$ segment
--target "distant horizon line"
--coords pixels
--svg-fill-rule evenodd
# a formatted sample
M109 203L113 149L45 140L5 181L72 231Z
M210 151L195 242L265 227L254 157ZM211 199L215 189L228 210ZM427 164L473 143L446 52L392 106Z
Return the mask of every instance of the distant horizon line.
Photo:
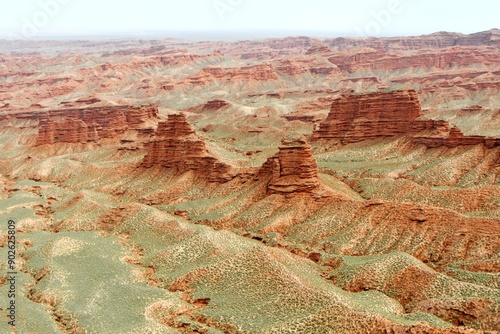
M47 34L42 34L30 38L26 38L13 34L0 34L0 40L17 41L51 41L66 40L70 41L93 40L126 39L192 39L198 41L234 41L250 39L265 39L295 37L324 38L352 38L356 39L377 38L416 37L443 33L463 35L470 35L492 31L499 30L499 28L492 28L490 29L467 33L455 31L448 31L444 30L426 33L390 34L374 36L356 36L351 32L335 32L323 30L316 31L312 30L307 31L301 30L247 30L233 31L221 30L199 31L180 30L178 31L147 31L139 32L135 31L125 32L83 33L61 34L57 33Z

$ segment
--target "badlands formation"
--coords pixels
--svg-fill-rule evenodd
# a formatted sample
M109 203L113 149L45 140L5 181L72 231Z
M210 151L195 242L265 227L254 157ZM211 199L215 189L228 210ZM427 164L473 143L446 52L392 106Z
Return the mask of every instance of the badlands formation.
M321 39L302 37L231 42L192 42L176 39L105 41L3 41L0 45L0 231L0 295L8 296L8 220L16 221L16 333L486 333L500 332L500 31L495 29L471 35L444 33L405 38ZM0 333L15 333L8 321L6 303L1 304Z

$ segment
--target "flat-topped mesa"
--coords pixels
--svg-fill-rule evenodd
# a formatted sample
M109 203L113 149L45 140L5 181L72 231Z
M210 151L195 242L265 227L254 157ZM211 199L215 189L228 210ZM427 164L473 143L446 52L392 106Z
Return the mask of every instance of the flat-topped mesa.
M416 119L422 115L420 104L417 94L414 90L403 90L384 93L373 93L361 95L357 95L343 96L333 102L329 115L320 125L319 129L313 134L313 139L335 139L339 140L344 144L400 135L410 132Z
M268 193L273 194L281 194L307 192L311 193L319 187L318 172L316 161L313 156L306 140L302 137L297 139L289 140L283 140L279 152L275 155L267 159L257 174L257 178L267 177L271 178L267 186Z
M184 114L169 115L167 121L159 123L154 140L148 143L148 152L142 162L141 166L148 168L158 165L170 169L174 169L179 173L184 173L188 171L195 171L199 174L205 176L209 182L222 183L228 182L235 177L235 172L232 166L222 162L208 152L204 142L199 138L188 123Z
M327 139L337 140L344 144L354 143L369 140L405 135L411 138L414 143L425 145L429 148L466 146L484 144L488 149L500 145L500 138L477 136L466 136L456 127L451 126L447 121L441 120L421 119L422 113L416 92L412 90L401 90L403 91L382 92L359 95L342 96L338 99L334 100L329 115L320 125L319 129L313 132L312 140Z
M232 106L229 102L223 100L215 99L217 100L212 100L203 105L203 111L215 110L219 110L228 108Z
M39 124L38 135L36 139L36 146L40 145L60 143L79 143L96 142L102 139L109 139L114 138L129 130L134 130L141 131L149 120L155 120L158 116L158 111L156 106L151 105L142 107L124 106L97 107L74 109L66 109L52 110L41 114Z

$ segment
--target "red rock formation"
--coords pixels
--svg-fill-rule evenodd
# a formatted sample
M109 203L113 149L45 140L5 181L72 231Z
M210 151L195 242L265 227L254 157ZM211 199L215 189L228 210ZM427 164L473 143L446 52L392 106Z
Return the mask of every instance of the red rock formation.
M414 50L432 48L436 49L445 48L456 46L471 46L498 45L500 40L500 29L490 29L492 30L466 35L457 33L439 32L427 35L417 36L394 37L374 38L363 39L357 38L337 38L326 42L333 47L340 47L342 48L360 46L361 45L383 49Z
M330 108L332 103L334 99L333 97L321 97L315 100L302 102L297 104L296 111L282 116L281 117L289 121L301 121L307 123L314 123L317 125L326 118L328 109Z
M462 36L457 40L457 45L471 46L486 45L499 45L500 37L500 29L495 28L487 31L480 32Z
M64 101L59 104L66 108L74 108L88 106L93 104L100 103L103 101L98 98L94 97L89 97L84 99L84 98L73 101Z
M473 105L462 109L463 111L468 112L477 112L482 110L483 108L482 106L478 105Z
M306 73L308 72L307 68L304 67L290 60L282 60L276 68L278 72L280 72L289 76L294 76Z
M359 52L352 54L352 50L348 53L332 56L327 60L336 65L342 70L351 73L359 71L392 70L414 68L434 68L443 69L456 66L463 67L480 63L484 65L490 65L498 63L498 54L487 50L466 49L458 47L454 47L446 50L435 50L419 51L404 55L388 53L380 50L366 49L359 50Z
M208 101L203 107L203 111L212 110L219 110L228 108L232 105L226 101L222 100L210 100L212 101Z
M39 132L36 142L36 146L40 145L60 143L78 143L97 142L98 137L95 124L88 125L82 120L74 118L69 118L58 122L54 122L46 118L40 121Z
M492 148L496 146L500 146L500 138L487 137L483 136L466 136L455 126L451 127L447 121L439 120L419 120L415 122L414 129L417 133L413 135L413 142L417 144L423 144L430 148L434 148L444 146L450 148L460 146L476 145L483 144L488 148Z
M41 145L59 143L78 143L95 142L101 139L110 138L114 138L128 130L140 130L148 120L156 119L158 115L158 109L154 106L133 107L129 106L115 106L111 107L99 107L76 109L64 109L54 110L44 113L38 113L37 117L40 117L39 130L35 145Z
M175 66L187 64L204 58L208 58L212 55L203 56L193 55L182 53L179 53L170 55L164 56L163 56L156 58L152 58L159 61L162 65L167 66Z
M287 115L283 115L282 117L288 121L300 121L306 123L312 123L318 120L318 116L317 115L313 115L295 114L291 114Z
M257 178L270 177L270 181L267 186L268 192L272 194L276 193L281 194L304 192L312 192L319 187L318 170L316 163L309 146L304 138L292 140L284 140L277 154L267 160L263 165L257 174Z
M397 91L386 93L374 93L362 95L358 95L344 96L334 101L332 105L331 110L326 120L321 123L319 128L313 135L313 139L337 139L344 143L352 143L361 141L405 134L411 131L415 120L421 116L420 104L416 92L412 90L406 91Z
M339 67L314 67L310 69L310 72L313 74L320 74L324 75L333 74L341 71L337 68Z
M324 45L314 45L308 49L305 54L307 55L320 54L327 54L332 53L332 50L326 46Z
M500 145L500 138L496 138L480 136L466 136L456 127L452 127L447 121L441 120L419 119L422 115L419 101L416 92L412 90L406 91L395 91L387 93L375 93L345 96L333 101L329 115L320 125L319 129L313 134L313 139L335 139L344 144L389 137L400 135L406 135L411 136L413 142L432 148L444 146L449 147L484 144L488 149Z
M222 183L229 181L235 176L234 170L231 166L220 161L208 152L204 143L195 133L191 128L183 113L175 115L169 115L168 120L159 124L156 134L155 139L148 144L148 152L140 166L149 168L155 165L159 165L170 169L174 169L181 174L188 171L195 171L200 175L206 177L209 182Z
M206 102L206 103L191 107L184 109L182 109L182 112L189 113L202 113L207 111L211 111L224 110L229 108L232 107L232 104L224 100L220 99L215 99L217 100L211 100Z
M341 70L335 65L325 59L321 57L309 56L305 57L297 57L292 59L288 59L278 60L273 62L273 67L280 73L289 76L296 76L306 74L316 74L336 76L343 76Z
M257 81L267 81L278 80L278 77L270 64L261 64L259 65L251 66L247 66L239 68L206 67L199 73L186 79L185 83L197 85L204 85L210 82L216 81L239 82L244 81L248 82Z

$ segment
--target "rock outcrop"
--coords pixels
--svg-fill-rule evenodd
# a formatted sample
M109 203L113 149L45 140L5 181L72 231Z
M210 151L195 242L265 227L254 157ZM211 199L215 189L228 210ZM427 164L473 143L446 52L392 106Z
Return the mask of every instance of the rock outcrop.
M279 152L275 155L267 159L257 174L257 178L270 177L270 180L267 186L268 193L273 194L284 194L306 192L312 192L319 187L318 172L316 161L312 154L309 146L304 138L299 138L290 140L283 140Z
M60 143L77 143L96 142L102 139L107 139L114 138L129 130L134 130L141 131L149 120L155 120L158 116L158 109L154 106L149 106L136 107L130 106L96 107L89 108L52 110L44 113L40 113L38 135L36 139L36 146L40 145Z
M238 68L207 67L197 74L186 79L179 84L204 85L213 82L221 81L224 82L247 82L270 81L278 80L279 78L273 68L270 64L258 64L260 65L246 66Z
M217 100L212 100L207 102L203 107L203 111L218 110L224 109L228 108L232 106L229 102L223 100L215 99Z
M441 32L418 36L392 37L362 39L358 38L344 38L342 37L323 41L332 47L343 48L353 47L362 45L382 49L410 50L427 49L439 49L457 46L473 46L498 45L500 40L500 29L492 29L490 30L476 33L468 35L464 35L459 33Z
M320 45L314 45L309 48L306 52L305 54L307 55L322 54L328 54L332 53L332 50L328 47L326 45L322 45L318 44Z
M393 71L398 69L419 68L430 69L428 68L444 69L448 67L464 67L479 63L486 65L494 64L498 62L498 55L488 50L483 50L465 49L461 47L455 47L444 50L428 50L415 52L403 55L397 54L387 53L378 49L363 48L356 52L343 53L327 58L330 62L338 66L341 70L351 73L362 71L388 70Z
M360 95L343 96L333 102L330 112L326 120L321 123L319 128L313 135L313 139L335 139L339 140L344 144L404 134L410 132L416 119L421 116L421 110L419 101L416 92L412 90L396 91L385 93L375 93Z
M207 178L208 182L223 183L232 179L235 175L233 167L219 160L208 152L204 142L199 138L188 123L184 114L169 115L167 121L159 123L154 140L148 143L148 152L144 158L141 165L143 167L149 168L155 165L159 165L166 168L174 169L179 173L184 173L188 171L194 171Z
M459 146L463 146L484 144L488 148L492 148L496 146L500 146L500 138L480 136L467 136L462 133L458 127L450 125L447 121L441 120L419 120L415 122L413 131L418 133L413 135L413 142L417 144L423 144L430 148L434 148L443 146L451 148Z
M134 130L141 131L149 120L155 120L158 116L158 109L154 106L149 106L136 107L130 106L97 107L77 109L66 109L54 110L40 114L38 134L36 141L37 146L46 144L65 143L79 143L96 142L102 139L107 139L114 138L129 130Z
M45 118L40 121L39 127L39 131L36 142L37 146L46 144L65 143L80 143L95 142L99 139L95 123L89 125L80 119L74 118L70 118L55 122L47 118Z
M290 60L283 60L282 62L281 60L276 68L276 70L279 72L289 76L295 76L303 74L308 72L307 68L297 63Z
M456 127L443 120L421 119L422 112L416 91L410 90L385 92L357 95L343 96L333 101L330 113L313 134L313 140L324 139L338 140L343 144L354 143L369 140L405 135L409 136L414 143L426 145L429 149L444 146L450 148L460 146L484 144L488 149L500 145L500 138L480 136L466 136Z
M292 59L286 59L278 60L273 62L273 68L275 68L278 73L291 77L307 74L324 75L331 75L331 77L342 77L344 76L339 68L335 65L329 61L320 57L308 56L310 57L299 57Z

